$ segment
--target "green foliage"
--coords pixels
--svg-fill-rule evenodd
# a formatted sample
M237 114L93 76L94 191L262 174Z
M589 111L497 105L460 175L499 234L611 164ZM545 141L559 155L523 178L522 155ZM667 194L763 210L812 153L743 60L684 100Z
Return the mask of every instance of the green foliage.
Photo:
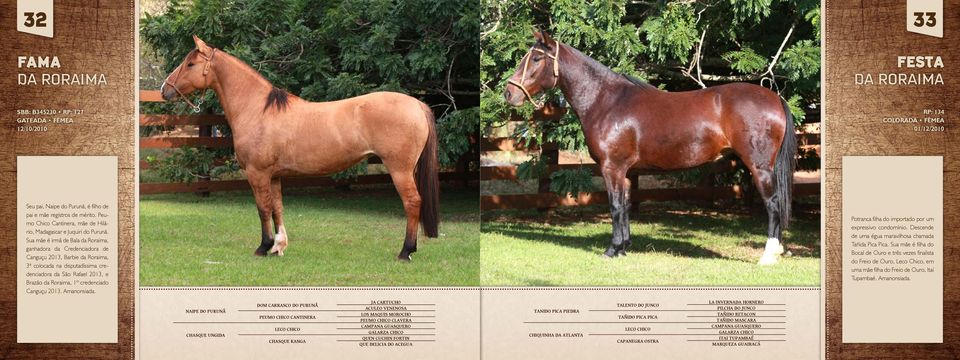
M768 60L754 51L754 50L748 47L744 47L743 49L728 52L722 55L722 58L730 63L731 68L741 73L753 73L766 68L768 64Z
M786 100L787 105L794 119L795 125L797 127L801 126L805 117L805 113L802 107L802 98L799 94L795 94Z
M642 31L646 33L646 38L649 44L649 53L654 60L662 62L669 60L682 60L688 56L688 51L698 42L698 32L696 26L696 18L693 7L688 3L667 3L664 9L658 14L647 18L641 27Z
M739 22L748 21L758 21L770 15L770 7L773 0L728 0L731 6L735 21Z
M193 147L184 147L172 150L163 156L157 157L151 156L146 159L151 168L158 172L159 176L170 181L190 183L194 181L210 177L216 155L214 151Z
M368 161L365 159L347 169L331 175L331 178L337 181L349 181L357 179L359 176L367 174L368 170Z
M464 134L473 134L478 138L479 107L473 107L466 110L446 112L444 116L437 120L438 145L439 151L439 159L441 166L448 167L455 165L462 155L471 151L475 146L471 141L470 137L464 136Z
M576 198L581 192L589 192L592 188L592 180L593 172L585 167L581 167L573 170L559 170L551 174L550 179L550 191L562 196L568 195Z
M439 0L171 0L162 15L148 15L141 20L141 37L150 58L158 58L164 74L170 72L194 46L191 35L197 34L210 45L220 48L246 62L277 86L312 101L331 101L382 90L406 93L447 110L436 115L444 123L437 126L446 130L442 143L456 147L440 149L447 165L468 151L464 144L475 131L461 132L459 140L450 130L477 129L476 99L479 70L476 63L479 52L479 10L476 1ZM153 113L186 113L188 109L180 102L169 104L149 104L144 110ZM219 114L222 110L213 93L209 92L202 107L207 111Z
M527 161L523 162L517 166L517 178L520 180L532 180L539 179L547 174L548 170L548 162L540 157L535 157Z
M820 46L812 40L803 40L797 42L783 52L779 66L785 73L783 74L790 80L795 81L812 78L815 74L819 78L820 66Z

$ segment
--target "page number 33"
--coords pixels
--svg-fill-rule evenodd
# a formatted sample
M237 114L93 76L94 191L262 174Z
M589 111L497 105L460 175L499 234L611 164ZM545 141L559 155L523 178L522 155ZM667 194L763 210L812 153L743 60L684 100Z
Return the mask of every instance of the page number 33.
M914 12L915 20L913 24L916 27L925 27L923 26L931 27L935 27L937 22L936 17L937 12Z

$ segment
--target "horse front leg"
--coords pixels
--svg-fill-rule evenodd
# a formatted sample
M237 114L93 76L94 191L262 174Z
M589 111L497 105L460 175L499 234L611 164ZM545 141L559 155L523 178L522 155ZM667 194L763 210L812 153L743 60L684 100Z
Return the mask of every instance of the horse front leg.
M271 184L270 176L256 171L248 171L246 173L249 183L253 191L261 224L261 244L255 251L255 256L265 256L269 254L269 250L274 246L271 224L273 209L273 203L270 182Z
M283 209L281 183L280 178L272 178L271 182L272 212L272 218L274 227L275 237L273 245L269 252L271 254L275 253L279 256L284 256L284 249L287 248L289 238L285 229L283 221Z
M627 167L617 167L603 166L602 173L604 178L610 204L610 210L612 222L612 237L610 245L603 255L609 258L620 256L626 256L626 250L631 244L629 229L629 210L630 206L629 195L629 181L626 177Z

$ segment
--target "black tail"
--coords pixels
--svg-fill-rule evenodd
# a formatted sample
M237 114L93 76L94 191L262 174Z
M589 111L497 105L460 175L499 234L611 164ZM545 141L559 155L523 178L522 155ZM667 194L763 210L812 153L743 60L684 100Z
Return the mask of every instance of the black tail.
M417 163L416 176L416 183L418 191L421 197L420 220L424 233L431 238L438 237L439 213L439 182L438 173L439 169L438 156L438 148L435 118L431 109L425 104L421 103L429 129L427 141Z
M781 228L787 228L789 225L791 214L793 186L793 178L797 162L796 157L798 149L794 119L787 103L782 98L781 101L785 114L785 133L776 160L774 168L774 174L775 195L779 211Z

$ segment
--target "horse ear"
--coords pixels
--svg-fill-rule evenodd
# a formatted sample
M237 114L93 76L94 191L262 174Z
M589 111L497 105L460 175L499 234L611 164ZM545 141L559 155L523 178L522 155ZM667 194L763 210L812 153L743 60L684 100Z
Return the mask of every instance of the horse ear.
M547 45L551 45L556 42L555 41L550 35L549 33L545 31L541 31L541 35L543 43Z
M538 43L543 43L544 41L544 33L540 30L537 28L533 28L533 35L535 39Z
M208 53L210 48L205 42L196 35L193 35L193 39L195 43L196 47L197 50L204 54Z

